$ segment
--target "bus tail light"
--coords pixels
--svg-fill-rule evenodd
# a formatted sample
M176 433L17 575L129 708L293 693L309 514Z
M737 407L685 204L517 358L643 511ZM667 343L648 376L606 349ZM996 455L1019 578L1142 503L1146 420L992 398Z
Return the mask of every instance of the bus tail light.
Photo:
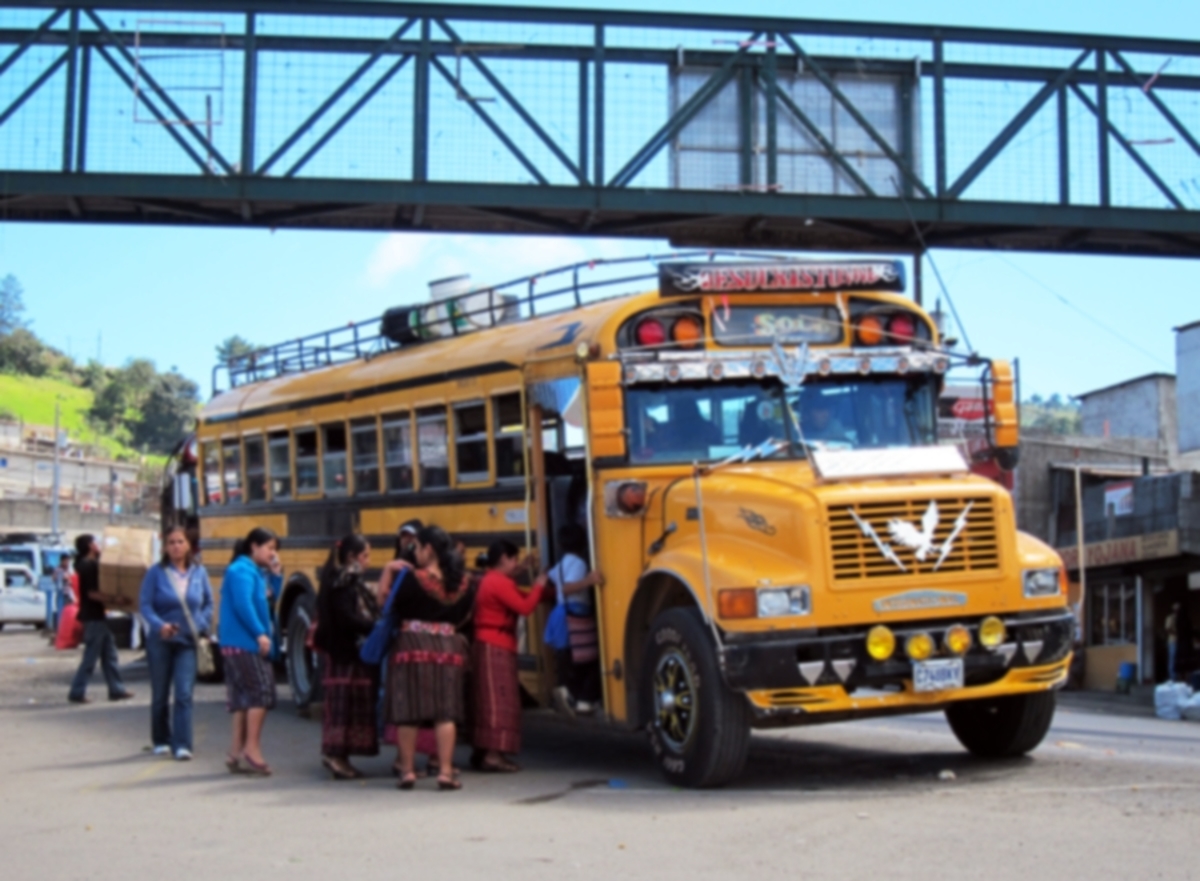
M757 590L753 588L740 588L736 589L726 589L718 591L718 615L723 619L741 619L757 617L758 607Z
M638 345L643 346L658 346L666 342L667 337L666 330L662 322L653 318L649 318L640 322L635 329L635 338Z

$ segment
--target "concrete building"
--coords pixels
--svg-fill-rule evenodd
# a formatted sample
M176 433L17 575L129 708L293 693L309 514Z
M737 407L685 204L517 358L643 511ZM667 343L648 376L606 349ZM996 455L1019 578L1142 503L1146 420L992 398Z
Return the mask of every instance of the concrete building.
M1176 364L1178 377L1176 387L1178 449L1186 467L1200 467L1200 321L1176 328Z
M1017 507L1021 526L1057 547L1073 580L1085 584L1080 612L1086 687L1112 689L1122 665L1133 665L1135 681L1147 684L1192 675L1200 670L1200 646L1192 635L1200 632L1200 321L1176 329L1176 375L1159 372L1081 394L1083 437L1023 438ZM1178 655L1174 671L1168 670L1166 619L1173 609L1178 609Z
M1176 376L1166 373L1153 373L1079 395L1083 435L1094 438L1134 438L1157 441L1163 453L1173 460L1178 448L1176 425Z

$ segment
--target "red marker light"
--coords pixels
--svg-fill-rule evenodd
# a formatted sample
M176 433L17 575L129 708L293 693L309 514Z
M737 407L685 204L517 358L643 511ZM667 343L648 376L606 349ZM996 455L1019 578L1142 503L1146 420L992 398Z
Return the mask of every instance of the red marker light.
M905 314L898 314L891 318L888 327L889 333L893 340L903 343L909 343L914 340L916 333L916 325L912 316Z
M666 342L667 334L664 325L658 319L645 319L638 324L635 330L635 338L638 345L643 346L654 346L661 345Z

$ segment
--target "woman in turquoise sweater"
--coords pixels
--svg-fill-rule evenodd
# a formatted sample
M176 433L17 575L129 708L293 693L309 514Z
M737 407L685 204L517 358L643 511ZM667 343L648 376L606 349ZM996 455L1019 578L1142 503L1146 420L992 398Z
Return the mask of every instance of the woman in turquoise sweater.
M271 603L278 597L282 581L276 534L264 528L255 528L237 544L232 562L226 570L222 583L218 636L222 654L227 688L227 707L232 716L232 741L226 764L232 773L247 772L260 776L269 776L271 771L261 752L261 735L267 710L274 708L276 697L271 657L273 652Z

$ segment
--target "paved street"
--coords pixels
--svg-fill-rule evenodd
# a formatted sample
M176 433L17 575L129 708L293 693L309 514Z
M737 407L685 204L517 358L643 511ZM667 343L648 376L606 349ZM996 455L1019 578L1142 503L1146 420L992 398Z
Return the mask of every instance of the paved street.
M143 673L131 673L132 703L109 704L99 675L90 690L95 704L79 708L66 703L67 685L78 654L52 652L33 631L10 628L0 633L0 847L4 879L251 878L465 878L730 878L847 879L875 877L1038 878L1200 878L1200 724L1104 713L1063 705L1046 743L1029 759L1000 763L974 761L960 749L939 715L807 728L757 736L745 777L726 790L699 793L672 789L656 775L641 737L569 725L547 714L527 714L526 772L512 776L466 775L463 793L397 792L388 771L391 755L360 763L372 776L361 783L332 783L318 765L319 721L300 718L286 703L269 717L264 743L277 775L267 781L229 776L221 762L228 735L222 686L198 688L196 761L184 765L148 756L148 684Z

